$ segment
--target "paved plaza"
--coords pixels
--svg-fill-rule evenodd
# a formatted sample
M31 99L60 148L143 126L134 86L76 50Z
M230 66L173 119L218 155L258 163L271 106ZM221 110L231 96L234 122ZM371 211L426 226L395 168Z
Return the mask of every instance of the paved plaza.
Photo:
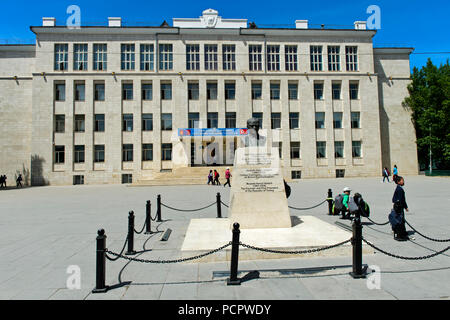
M106 262L106 284L113 288L104 294L91 294L95 284L95 239L99 228L105 229L107 236L107 249L119 253L126 238L128 211L134 210L136 217L136 229L140 230L144 222L146 200L152 200L152 215L156 213L156 196L161 193L163 203L179 208L187 209L205 206L216 200L216 193L220 191L223 202L228 203L230 188L221 186L167 186L137 187L121 185L46 187L0 190L0 299L177 299L238 300L257 299L450 299L450 251L427 260L399 260L380 253L364 254L363 263L380 272L380 288L369 288L367 279L354 279L349 276L352 260L350 247L347 256L329 257L308 257L239 261L240 277L253 270L259 271L259 278L246 281L239 286L227 286L226 281L229 262L154 264L131 262L122 259ZM448 239L450 234L450 178L406 176L404 189L410 210L405 217L417 230L433 238ZM377 222L386 222L395 185L381 182L381 178L304 179L291 184L292 190L288 205L296 207L310 207L326 199L328 187L332 189L334 196L348 185L353 192L360 192L371 207L371 218ZM168 241L160 241L161 233L135 235L135 250L140 251L136 256L141 259L176 259L181 257L181 248L190 218L216 218L216 205L198 212L178 212L162 207L162 223L152 222L152 231L173 230ZM413 233L414 240L406 242L394 242L389 225L381 226L372 224L364 218L363 237L383 249L400 256L427 256L448 246L448 242L433 242ZM305 211L291 210L291 216L310 215L335 225L336 220L350 227L350 221L327 215L328 206L324 204L316 208ZM81 289L68 289L66 282L71 275L66 271L71 265L79 266L81 273ZM222 215L227 218L227 208L222 207Z

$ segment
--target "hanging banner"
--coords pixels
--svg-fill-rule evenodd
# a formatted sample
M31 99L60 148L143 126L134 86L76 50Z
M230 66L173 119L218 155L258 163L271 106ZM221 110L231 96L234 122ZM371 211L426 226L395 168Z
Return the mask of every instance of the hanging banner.
M248 134L248 128L179 128L178 131L178 136L243 136Z

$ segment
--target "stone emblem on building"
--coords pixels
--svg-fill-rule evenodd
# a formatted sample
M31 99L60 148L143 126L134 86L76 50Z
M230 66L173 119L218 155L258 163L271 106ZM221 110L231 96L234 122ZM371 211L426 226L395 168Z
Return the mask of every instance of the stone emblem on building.
M204 11L203 10L203 15L202 19L204 23L205 23L207 28L213 28L216 26L218 19L218 11L212 9L208 9Z

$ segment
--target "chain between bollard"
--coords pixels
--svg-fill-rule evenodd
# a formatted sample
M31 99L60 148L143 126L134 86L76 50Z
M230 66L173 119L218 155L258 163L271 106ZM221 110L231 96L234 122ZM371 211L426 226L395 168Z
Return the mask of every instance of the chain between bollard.
M390 222L388 221L384 223L378 223L374 221L368 217L364 217L366 218L371 222L376 225L383 226L389 224Z
M305 208L300 208L289 206L287 206L291 209L298 210L309 210L317 207L323 204L329 200L327 199L318 204L314 206Z
M338 247L347 243L351 242L351 238L347 240L333 245L328 246L311 249L296 251L285 251L269 249L257 247L245 244L241 242L239 244L244 247L249 249L253 249L253 250L271 253L286 254L305 254L319 252Z
M405 223L414 231L420 235L424 238L430 240L430 241L439 242L450 242L450 239L436 239L428 237L421 233L412 226L411 225L408 221L405 220Z
M209 205L198 209L180 209L172 207L169 206L163 203L161 203L161 205L167 208L175 211L186 212L193 212L203 210L212 206L215 204L217 204L217 202L214 202Z
M142 228L141 231L138 232L135 228L134 231L136 234L141 234L144 230L146 226L148 218L147 219L147 216L145 220Z
M222 200L221 203L221 204L228 208L229 208L229 205L225 204Z

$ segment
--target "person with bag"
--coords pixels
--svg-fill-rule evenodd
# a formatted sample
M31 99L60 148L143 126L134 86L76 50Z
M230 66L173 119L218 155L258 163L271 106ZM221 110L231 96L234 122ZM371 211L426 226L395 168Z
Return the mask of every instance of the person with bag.
M209 186L210 182L212 184L214 184L213 177L213 172L211 169L208 175L208 179L207 183Z
M220 185L220 183L219 179L220 175L217 171L218 170L214 170L214 184L219 185Z
M384 167L383 172L383 181L382 181L384 184L385 180L386 178L389 184L390 183L389 178L389 174L390 174L387 168L388 167Z
M389 220L391 224L392 229L394 233L394 239L398 241L405 241L409 240L408 234L406 230L405 223L404 210L409 211L406 201L405 192L402 187L404 186L404 180L402 176L397 176L397 178L394 182L398 185L397 186L392 199L393 208L389 216Z
M350 218L350 215L348 209L348 203L350 195L351 189L347 187L343 188L343 193L338 195L335 199L332 211L334 215L340 215L342 212L342 215L340 219L346 219Z
M229 187L231 187L230 180L231 176L232 176L229 168L227 168L225 172L225 177L227 181L223 186L225 187L228 183Z

